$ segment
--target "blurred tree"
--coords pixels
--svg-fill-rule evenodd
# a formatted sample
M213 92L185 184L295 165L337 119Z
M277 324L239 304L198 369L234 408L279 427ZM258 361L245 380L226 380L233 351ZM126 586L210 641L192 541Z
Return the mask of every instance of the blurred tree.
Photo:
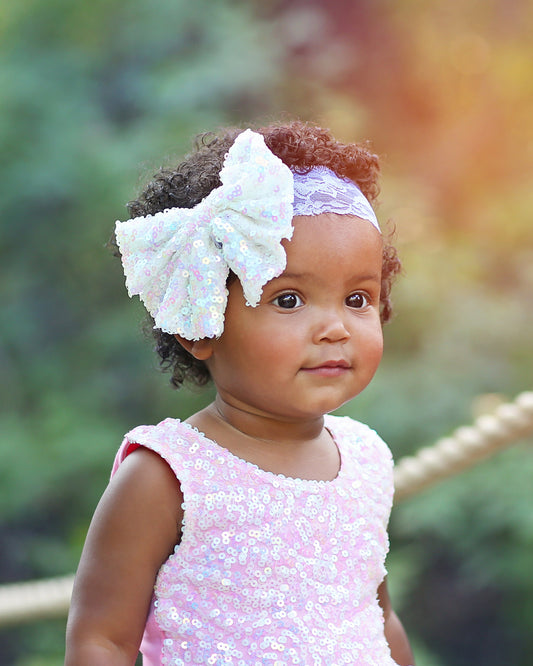
M169 160L189 149L191 137L198 132L268 113L279 73L279 50L267 27L255 23L250 8L230 2L97 1L89 4L55 0L23 0L0 8L2 53L0 110L1 180L2 314L0 368L2 379L0 426L0 513L3 546L0 561L3 582L74 571L93 508L105 485L113 453L123 433L137 421L157 421L169 414L186 415L201 398L193 394L176 397L154 370L155 361L140 332L141 308L127 300L119 267L104 247L117 217L125 218L124 202L133 197L135 182L159 165L155 160ZM20 642L11 628L0 640L0 663L19 663L16 654L41 654L50 648L48 634L35 629ZM61 653L63 637L57 636L55 651Z

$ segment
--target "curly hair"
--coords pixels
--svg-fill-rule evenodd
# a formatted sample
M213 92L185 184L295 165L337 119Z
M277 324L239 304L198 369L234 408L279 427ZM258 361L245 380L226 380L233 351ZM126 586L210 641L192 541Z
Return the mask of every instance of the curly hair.
M272 125L254 130L262 134L269 149L294 171L305 173L315 166L326 166L341 177L346 177L355 182L369 201L374 204L378 195L379 160L366 143L343 144L335 140L329 130L301 121ZM221 185L219 176L226 153L242 130L237 128L227 128L218 133L206 133L197 137L193 150L176 168L163 168L158 171L137 199L127 204L131 217L144 216L174 207L191 208L201 201L215 188ZM174 336L154 327L154 321L149 317L148 323L156 342L156 350L159 355L161 368L172 373L171 383L176 389L186 382L198 386L205 386L211 379L207 365L187 352ZM402 269L395 247L384 237L380 311L381 322L386 323L392 316L390 293L394 278ZM112 240L111 244L118 255L118 249Z

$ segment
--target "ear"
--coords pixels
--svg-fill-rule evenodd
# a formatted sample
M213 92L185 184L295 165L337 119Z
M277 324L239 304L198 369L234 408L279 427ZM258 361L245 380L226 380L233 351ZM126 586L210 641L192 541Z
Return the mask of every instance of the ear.
M205 338L194 341L188 340L176 334L174 337L181 345L187 351L196 359L204 361L211 357L212 353L212 338Z

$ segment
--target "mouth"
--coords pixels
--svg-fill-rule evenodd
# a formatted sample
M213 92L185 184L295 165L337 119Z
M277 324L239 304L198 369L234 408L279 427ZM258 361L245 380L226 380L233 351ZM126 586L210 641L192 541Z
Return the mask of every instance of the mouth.
M352 366L346 360L340 359L342 360L330 360L322 362L315 366L301 368L307 373L328 377L333 377L341 375L350 370Z

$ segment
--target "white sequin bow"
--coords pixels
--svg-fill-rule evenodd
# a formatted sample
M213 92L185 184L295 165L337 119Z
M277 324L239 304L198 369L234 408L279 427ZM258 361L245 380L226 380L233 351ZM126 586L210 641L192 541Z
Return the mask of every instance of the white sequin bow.
M156 327L189 340L221 336L228 295L226 284L230 269L239 278L248 305L257 306L265 283L281 274L286 265L286 254L280 240L292 238L293 178L290 169L266 147L262 135L247 129L238 136L226 155L220 177L222 184L193 208L172 208L155 214L116 223L116 238L120 250L129 296L139 295L155 322Z

